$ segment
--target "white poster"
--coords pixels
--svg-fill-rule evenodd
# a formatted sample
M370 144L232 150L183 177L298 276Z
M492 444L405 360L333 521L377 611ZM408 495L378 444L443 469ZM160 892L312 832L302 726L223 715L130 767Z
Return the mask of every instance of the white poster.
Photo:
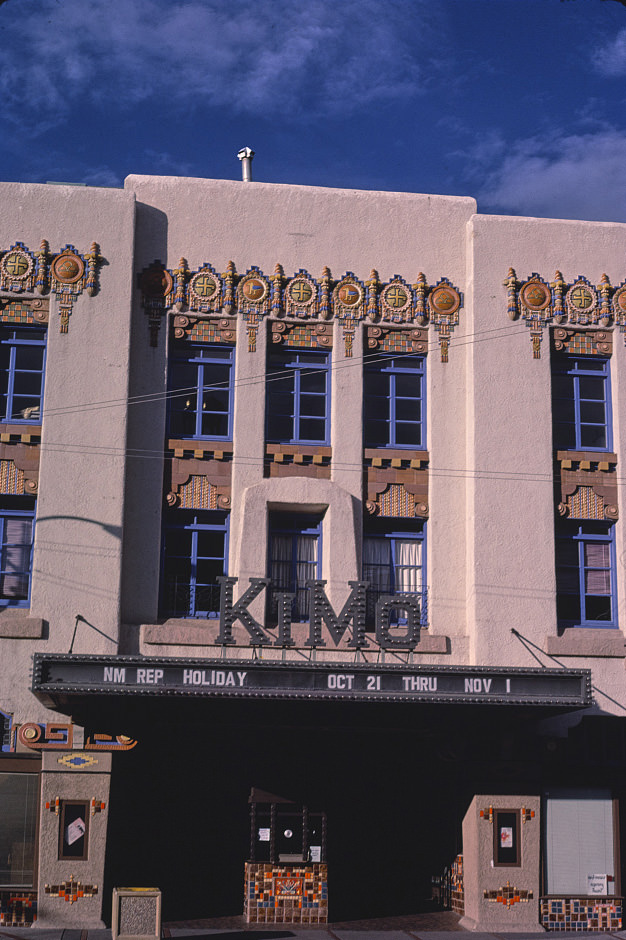
M85 823L81 818L77 818L67 827L66 834L66 841L67 845L71 845L80 839L85 834Z
M512 848L513 844L513 827L500 827L500 848Z
M587 893L591 896L606 896L608 893L608 878L607 874L587 874Z

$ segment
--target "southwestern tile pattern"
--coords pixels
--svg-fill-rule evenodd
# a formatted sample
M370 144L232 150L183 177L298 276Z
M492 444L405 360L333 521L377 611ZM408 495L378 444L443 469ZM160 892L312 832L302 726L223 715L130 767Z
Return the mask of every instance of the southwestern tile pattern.
M0 890L0 926L7 927L31 927L37 918L37 893L33 891L14 889Z
M600 899L578 898L540 898L540 923L545 930L552 931L595 931L622 930L623 906L623 898L618 897Z
M446 362L451 334L458 322L463 300L461 292L444 276L432 285L421 271L412 285L396 274L387 283L380 282L377 271L372 269L369 280L362 282L351 271L337 279L332 277L330 269L326 266L317 280L302 268L290 278L285 275L279 262L269 277L254 265L243 275L237 273L234 263L229 261L225 272L220 275L207 263L195 271L189 271L186 259L181 257L178 267L169 271L158 259L137 275L143 307L149 319L151 345L157 345L161 320L170 309L176 311L174 328L186 331L189 327L183 312L221 314L220 329L235 328L233 316L239 314L246 324L249 352L255 352L258 329L265 316L279 322L284 318L325 321L333 317L342 324L346 357L351 357L356 327L362 320L370 323L411 324L422 327L431 323L439 336L442 361ZM306 345L309 335L314 336L316 344L330 348L332 332L321 329L318 323L311 335L273 328L272 339L279 343L279 333L300 337L293 345ZM427 330L409 330L410 350L423 352L421 345L426 344Z
M560 515L577 519L616 520L618 516L617 485L617 455L613 453L606 453L575 451L557 451L557 460L560 470L560 486L561 498L557 508Z
M39 299L14 301L0 298L0 322L19 325L44 325L48 322L49 314L49 299Z
M426 518L429 512L428 499L428 468L429 456L427 451L412 451L366 448L364 452L366 511L371 515Z
M295 864L291 865L247 862L245 868L245 884L244 915L247 923L290 924L324 924L328 922L328 904L327 865L323 863Z
M539 274L534 272L525 280L519 280L514 269L510 268L503 284L507 290L507 310L509 318L514 320L521 316L530 331L534 359L541 359L541 346L544 328L549 324L574 324L581 327L601 327L594 331L559 329L555 330L555 342L566 344L567 351L576 354L592 354L611 355L612 334L606 332L606 327L619 326L626 337L626 283L614 289L605 273L596 288L584 277L580 276L569 284L565 282L560 271L556 271L554 281L549 283Z
M330 479L331 471L331 457L332 451L329 446L286 444L266 444L265 477L303 476L321 479Z

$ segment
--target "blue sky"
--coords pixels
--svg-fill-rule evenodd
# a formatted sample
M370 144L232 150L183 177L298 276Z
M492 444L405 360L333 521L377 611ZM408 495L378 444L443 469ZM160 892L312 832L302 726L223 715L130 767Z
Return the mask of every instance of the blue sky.
M481 212L626 221L626 6L612 0L8 0L0 5L0 180L35 182L61 181L118 187L129 173L240 179L237 151L245 145L255 149L254 178L259 181L476 196Z

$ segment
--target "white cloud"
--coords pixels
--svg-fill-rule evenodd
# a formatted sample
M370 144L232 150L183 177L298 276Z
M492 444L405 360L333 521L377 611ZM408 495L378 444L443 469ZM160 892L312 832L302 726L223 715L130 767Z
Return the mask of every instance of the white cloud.
M352 111L373 102L412 97L421 90L422 78L417 58L422 59L432 15L425 0L310 0L304 4L286 0L181 0L62 0L24 0L19 18L0 11L0 103L6 119L23 127L26 119L36 117L80 120L81 111L93 105L121 111L146 101L162 101L163 117L175 133L177 113L218 105L226 112L268 115L288 119L291 113L310 110L311 114ZM420 35L419 53L414 37Z
M626 222L626 132L614 128L589 134L556 136L547 142L544 138L529 138L517 141L499 161L497 167L491 164L478 194L480 210L545 217Z
M594 50L592 61L595 68L602 73L609 76L619 76L626 73L626 28L623 28L607 43L602 47Z

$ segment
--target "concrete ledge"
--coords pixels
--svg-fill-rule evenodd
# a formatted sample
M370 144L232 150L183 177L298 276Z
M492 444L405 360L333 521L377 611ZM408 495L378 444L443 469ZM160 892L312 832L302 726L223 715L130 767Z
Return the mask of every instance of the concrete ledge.
M204 621L179 619L171 619L162 624L142 624L140 630L140 641L149 645L175 645L206 646L211 644L215 635L216 629L219 629L219 619L213 619Z
M44 635L44 620L41 618L36 618L30 617L30 613L28 609L5 609L0 614L0 638L31 639L41 639Z
M609 657L622 658L626 657L626 640L621 630L612 628L603 628L593 629L572 627L566 629L561 636L550 636L546 637L544 648L546 653L553 655L583 657Z

